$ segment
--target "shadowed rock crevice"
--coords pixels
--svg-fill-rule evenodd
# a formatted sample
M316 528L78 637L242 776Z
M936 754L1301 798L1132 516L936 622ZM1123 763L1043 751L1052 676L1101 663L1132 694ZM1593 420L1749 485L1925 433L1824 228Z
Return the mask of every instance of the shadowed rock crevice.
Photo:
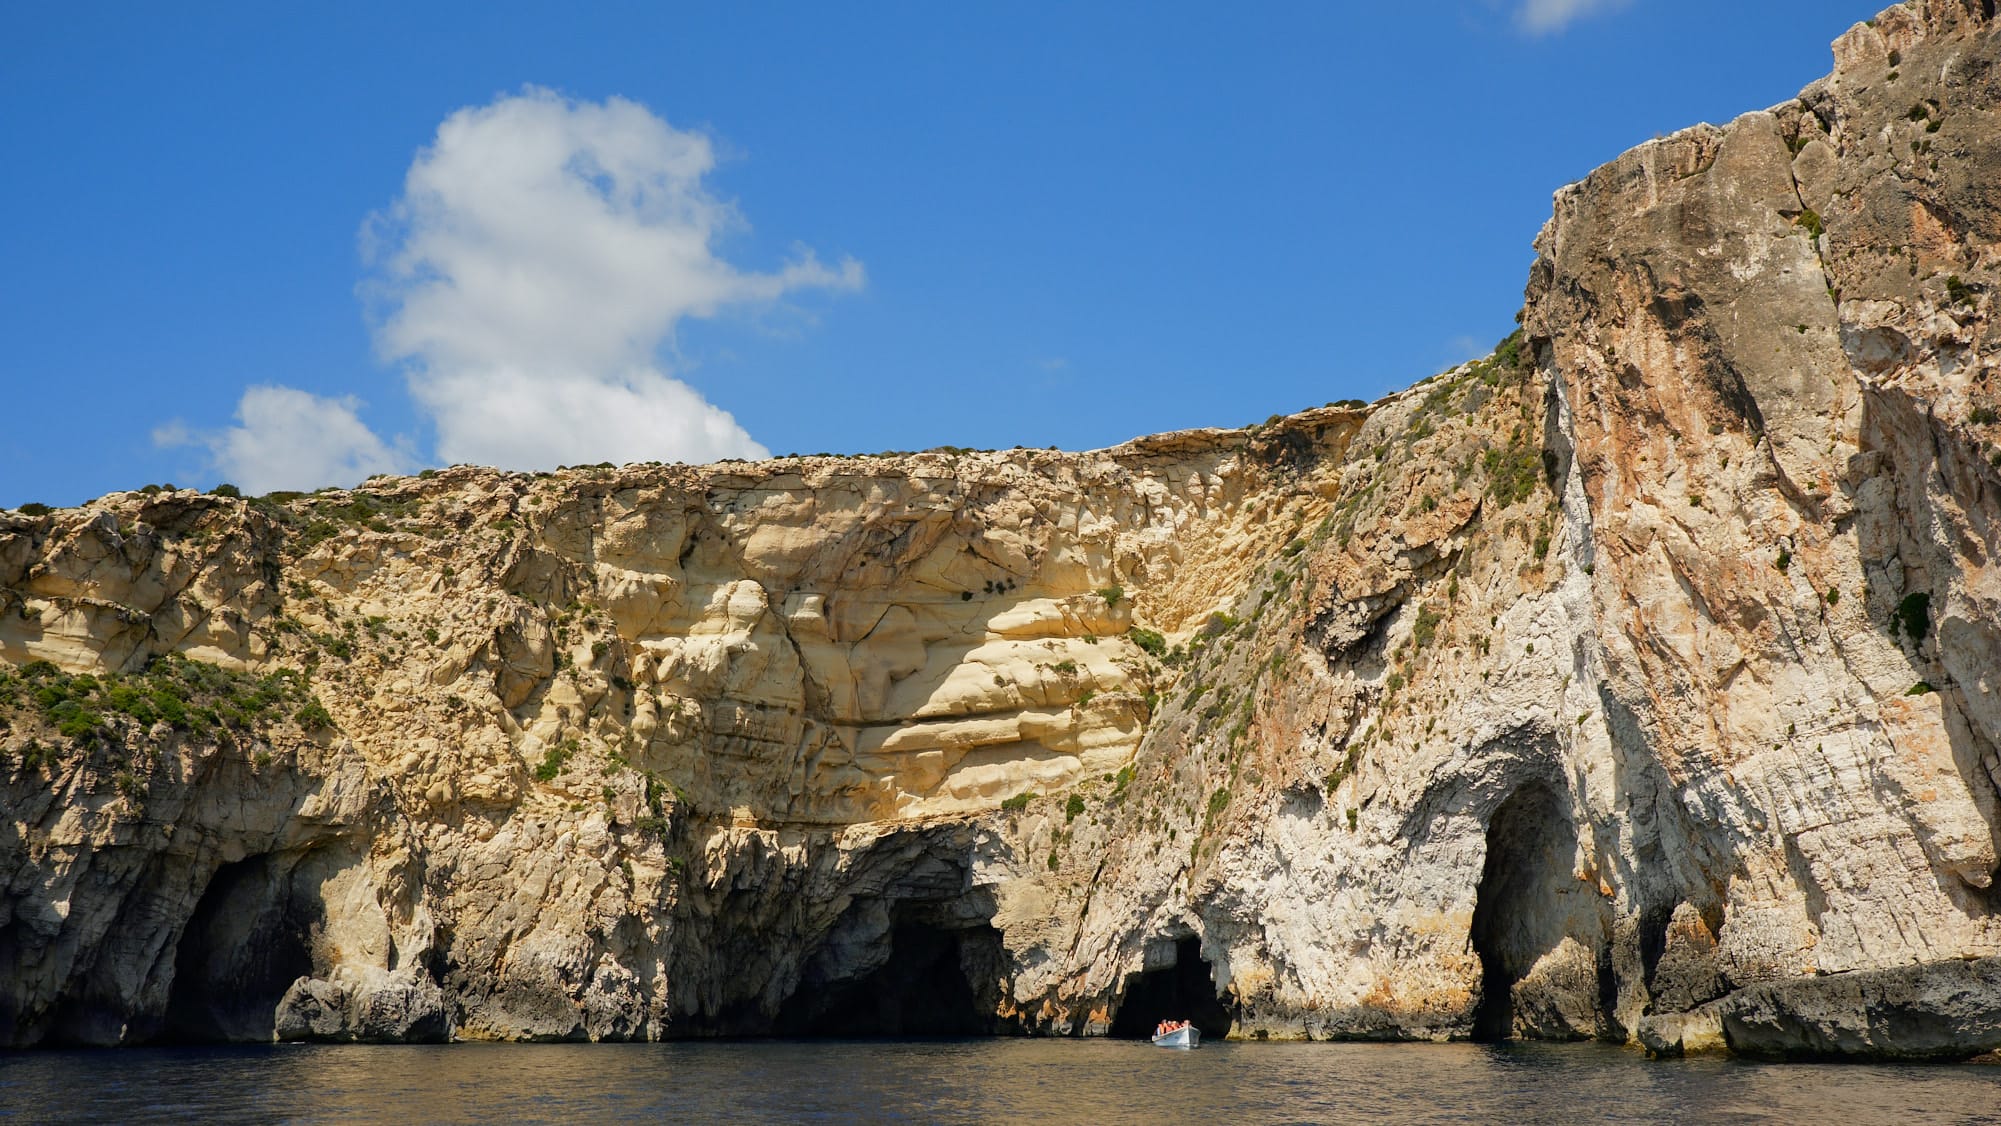
M318 900L291 895L291 863L281 856L266 854L222 865L203 892L175 951L175 970L162 1037L176 1041L270 1041L279 1003L294 981L312 971L311 936L320 921Z
M1172 960L1168 964L1130 976L1108 1033L1115 1038L1148 1039L1161 1020L1191 1020L1206 1039L1220 1039L1228 1035L1234 1019L1230 1010L1218 996L1210 964L1201 957L1201 939L1191 936L1180 939L1172 949Z
M887 937L888 950L879 965L862 975L828 982L811 973L783 1006L772 1026L778 1036L850 1038L997 1036L1019 1031L1013 1022L995 1015L1001 984L997 974L1003 962L999 932L989 925L952 928L919 912L896 919Z
M1471 942L1482 966L1482 991L1474 1022L1474 1039L1485 1041L1505 1040L1518 1033L1515 987L1565 937L1565 920L1557 901L1571 875L1569 861L1576 848L1576 831L1564 802L1548 785L1533 781L1519 788L1499 805L1489 823L1487 852L1471 926Z

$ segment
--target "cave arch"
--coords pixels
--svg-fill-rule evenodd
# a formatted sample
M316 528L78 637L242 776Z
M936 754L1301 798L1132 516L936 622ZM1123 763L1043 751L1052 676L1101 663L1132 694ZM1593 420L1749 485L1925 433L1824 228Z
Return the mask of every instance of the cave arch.
M196 905L174 951L174 971L160 1040L190 1042L272 1040L278 1004L297 977L312 973L311 936L322 920L315 904L295 900L291 893L291 865L278 855L265 854L222 865L212 876Z
M1219 997L1210 965L1201 955L1201 939L1188 935L1174 943L1172 963L1129 976L1107 1034L1113 1038L1149 1039L1160 1020L1190 1020L1207 1040L1225 1038L1233 1025L1233 1013Z
M901 904L892 909L885 957L875 968L859 975L830 978L823 972L809 970L774 1018L771 1031L780 1036L804 1038L947 1038L1003 1035L1019 1031L1014 1022L998 1015L1003 957L1000 933L988 923L965 925L916 904Z
M1488 823L1486 856L1476 896L1469 940L1482 965L1481 995L1474 1016L1472 1038L1483 1041L1506 1040L1517 1033L1515 987L1539 961L1565 938L1566 922L1561 900L1571 883L1577 836L1567 800L1548 784L1537 781L1521 785L1497 806Z

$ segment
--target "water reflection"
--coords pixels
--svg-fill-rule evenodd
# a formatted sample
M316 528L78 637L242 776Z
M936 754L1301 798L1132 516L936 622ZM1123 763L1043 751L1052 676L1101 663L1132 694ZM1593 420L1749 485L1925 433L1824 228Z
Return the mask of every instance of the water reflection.
M606 1045L295 1046L29 1053L0 1056L0 1120L31 1122L580 1122L647 1118L704 1122L1075 1122L1167 1124L1186 1121L1432 1123L1637 1122L1641 1121L1885 1123L2001 1122L2001 1068L1775 1065L1706 1060L1652 1063L1631 1052L1591 1045L1216 1044L1188 1054L1120 1041L980 1040L937 1042L751 1042Z

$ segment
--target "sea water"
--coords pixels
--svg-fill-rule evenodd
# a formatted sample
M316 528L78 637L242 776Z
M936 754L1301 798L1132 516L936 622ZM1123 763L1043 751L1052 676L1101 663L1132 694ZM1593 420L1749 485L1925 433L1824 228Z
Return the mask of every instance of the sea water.
M384 1123L487 1122L844 1123L848 1122L1133 1123L1405 1123L1772 1122L1813 1124L2001 1122L2001 1066L1776 1065L1727 1060L1650 1061L1629 1050L1586 1044L1451 1045L1219 1043L1184 1052L1110 1040L1017 1039L913 1042L746 1041L624 1045L259 1046L0 1053L0 1122Z

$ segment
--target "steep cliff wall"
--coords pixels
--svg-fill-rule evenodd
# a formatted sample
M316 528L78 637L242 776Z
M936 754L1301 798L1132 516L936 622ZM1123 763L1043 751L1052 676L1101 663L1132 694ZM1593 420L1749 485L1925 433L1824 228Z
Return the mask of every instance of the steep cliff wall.
M2001 664L1995 283L2001 276L2001 30L1980 0L1915 0L1842 37L1833 74L1784 106L1648 143L1558 194L1517 333L1491 355L1372 405L1330 406L1244 430L1169 434L1094 453L960 452L508 474L470 468L257 502L155 490L44 515L0 514L0 951L0 1039L13 1044L162 1038L632 1038L754 1032L1128 1032L1172 1010L1238 1036L1635 1038L1660 1051L1961 1056L2001 1046L2001 938L1996 899Z
M1231 598L1249 571L1324 510L1361 412L1327 408L1246 432L1199 432L1146 439L1095 456L1026 451L569 471L536 477L462 468L356 491L251 502L175 492L114 495L75 513L0 517L0 654L19 669L0 683L10 725L8 935L27 958L4 998L12 1038L135 1039L172 1029L176 939L226 865L262 864L258 911L305 921L285 940L307 951L302 990L266 1011L264 1035L294 1016L346 1034L340 1014L384 989L423 996L412 1020L446 1003L460 1036L633 1036L770 1029L818 950L831 949L815 972L841 981L877 970L904 915L996 960L989 895L969 884L966 819L1030 789L1056 793L1121 769L1134 755L1168 673L1136 619L1179 631ZM199 692L161 669L245 669ZM315 698L256 699L271 670L292 670L278 687ZM342 795L338 820L303 812L329 788Z

